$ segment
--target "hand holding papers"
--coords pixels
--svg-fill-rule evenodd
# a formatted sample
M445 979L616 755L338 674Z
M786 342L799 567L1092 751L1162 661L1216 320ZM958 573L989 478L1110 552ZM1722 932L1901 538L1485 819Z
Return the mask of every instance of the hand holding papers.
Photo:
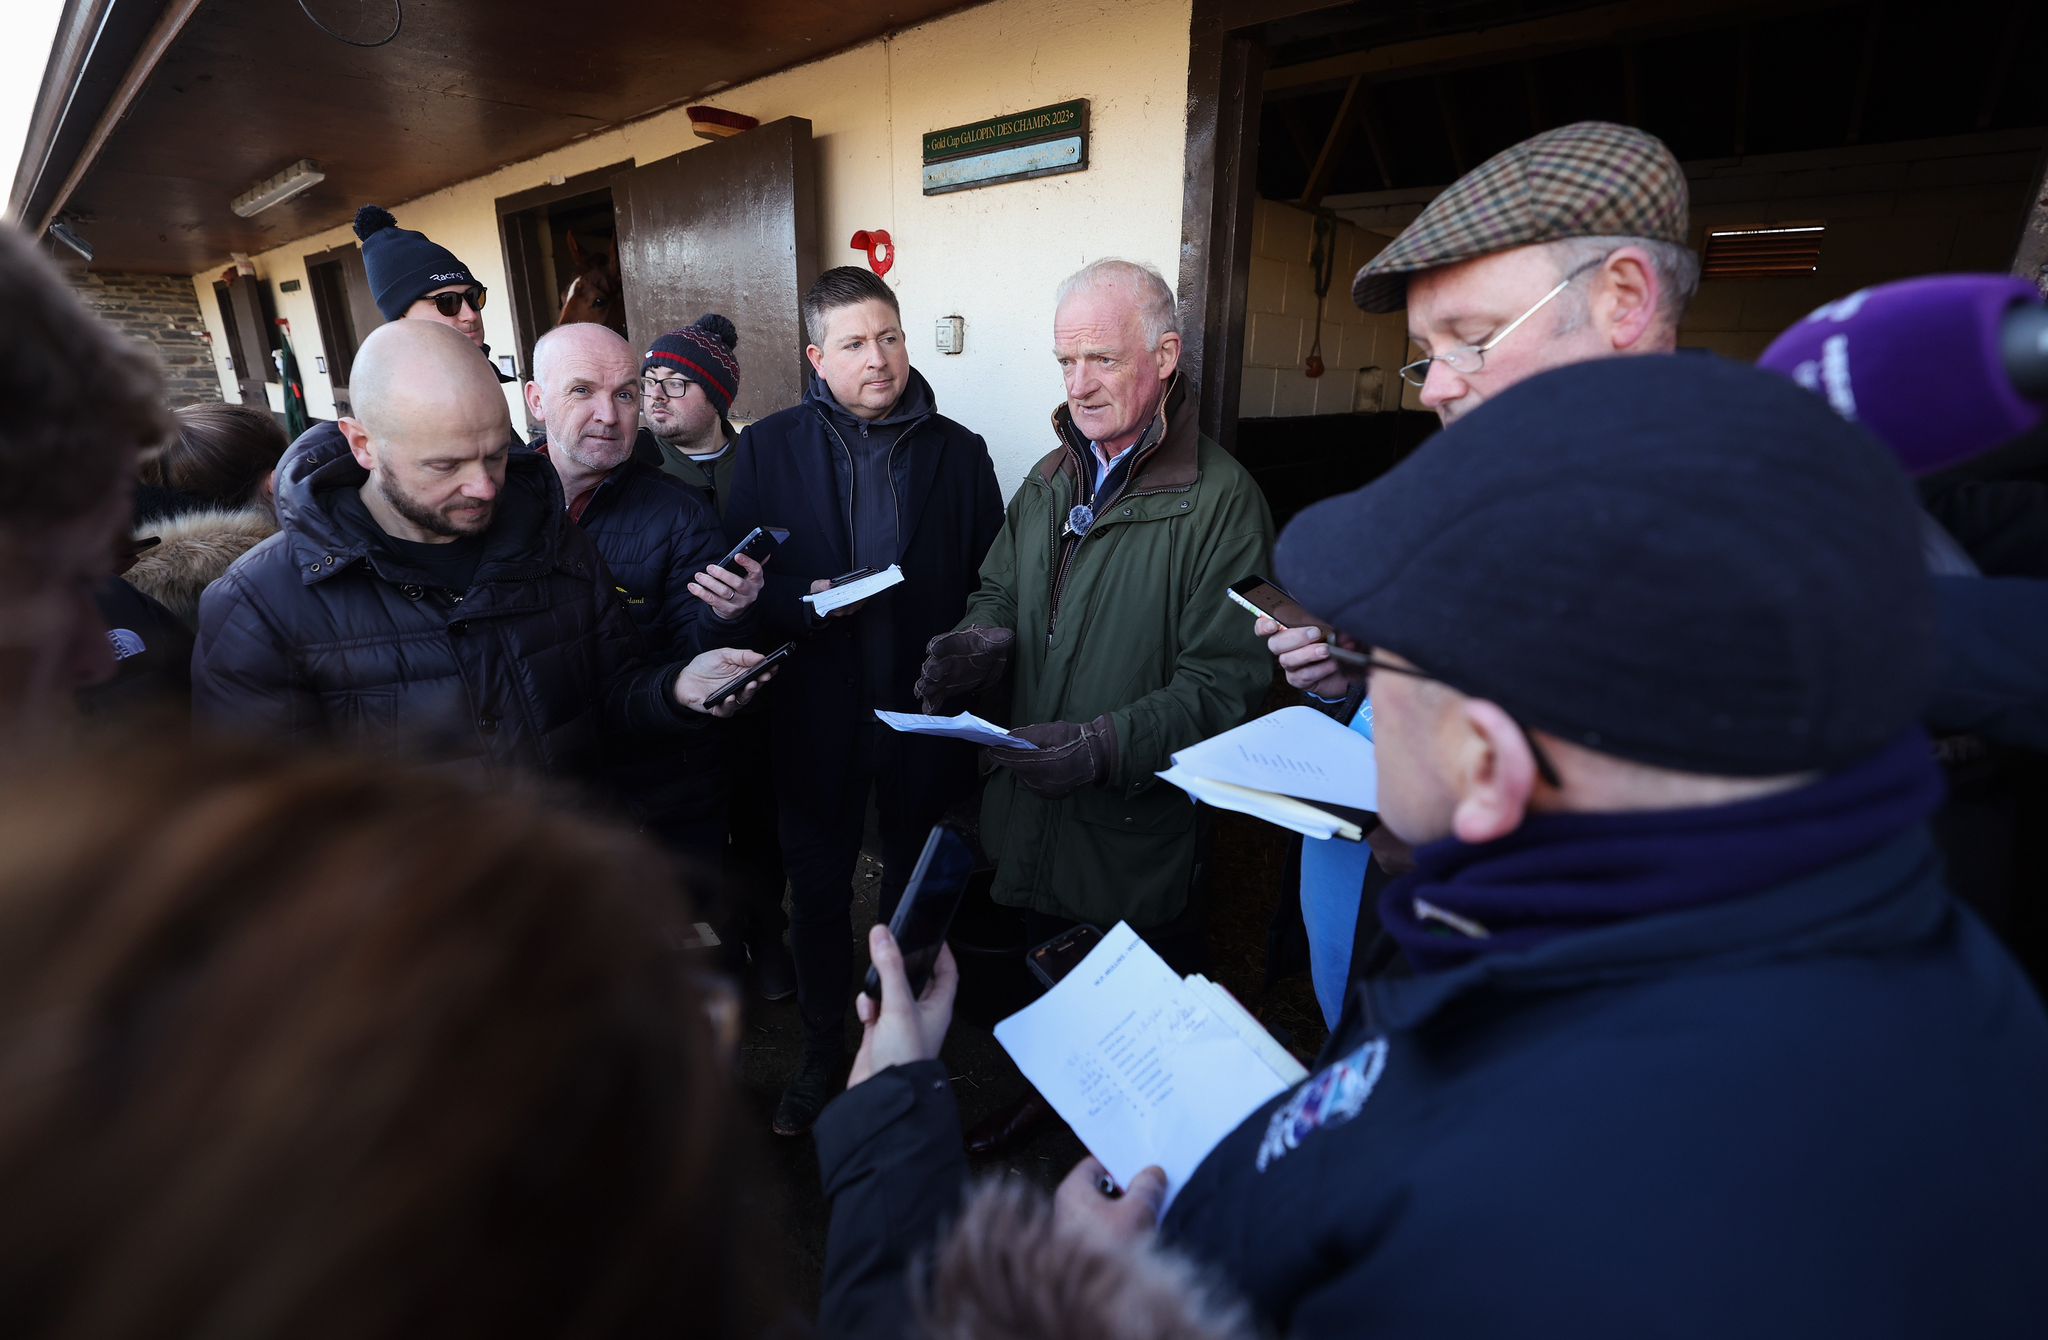
M858 603L905 580L899 565L891 564L888 568L850 582L830 587L823 591L798 597L804 602L810 604L815 615L821 618L835 610Z
M1357 842L1363 836L1363 817L1377 809L1376 761L1372 741L1308 706L1287 707L1172 755L1172 767L1157 775L1211 806L1247 814L1317 839L1341 836Z
M1154 1163L1168 1174L1168 1203L1212 1147L1261 1105L1307 1074L1227 992L1198 976L1181 979L1123 922L1040 1000L997 1025L994 1033L1025 1075L1122 1186Z
M965 712L949 717L920 714L891 712L877 709L876 716L897 731L908 733L966 740L976 743L1013 749L1032 750L1038 747L1030 741L1011 734L1002 728Z

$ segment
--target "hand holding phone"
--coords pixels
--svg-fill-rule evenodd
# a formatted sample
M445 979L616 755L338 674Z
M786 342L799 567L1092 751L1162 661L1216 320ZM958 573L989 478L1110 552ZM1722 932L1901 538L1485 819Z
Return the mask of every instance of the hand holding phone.
M764 565L782 543L786 542L791 532L784 528L769 526L757 526L744 537L714 565L735 573L742 571L736 564L736 559L742 554Z
M793 654L795 647L794 642L786 642L755 664L729 679L705 696L704 705L705 711L713 711L754 683L762 679Z
M872 575L879 570L870 566L859 568L836 577L814 580L810 586L810 594L815 595L838 586L844 585ZM843 618L859 611L868 602L864 599L852 604L840 607L831 611L823 617L827 619Z
M1264 577L1254 574L1231 584L1226 593L1229 599L1256 615L1262 615L1289 629L1315 626L1327 630L1327 626L1304 608L1275 583Z

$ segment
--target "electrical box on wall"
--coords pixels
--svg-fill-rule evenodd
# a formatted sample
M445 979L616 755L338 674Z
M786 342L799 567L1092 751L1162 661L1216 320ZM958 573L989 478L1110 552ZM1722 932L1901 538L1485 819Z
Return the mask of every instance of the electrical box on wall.
M964 351L964 318L956 315L937 319L935 330L935 344L937 352L944 354L958 354Z

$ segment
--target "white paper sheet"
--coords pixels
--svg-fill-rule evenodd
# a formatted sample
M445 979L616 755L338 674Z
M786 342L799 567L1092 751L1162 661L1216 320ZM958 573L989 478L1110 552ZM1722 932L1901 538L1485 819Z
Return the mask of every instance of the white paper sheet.
M1205 777L1179 765L1155 774L1203 803L1213 807L1247 815L1314 839L1326 840L1339 837L1353 841L1363 840L1362 826L1302 801Z
M1377 770L1373 742L1310 706L1294 706L1279 710L1173 754L1174 767L1216 782L1367 811L1377 810Z
M1167 1174L1169 1203L1206 1155L1254 1110L1287 1087L1272 1065L1218 1014L1204 988L1183 981L1124 923L1119 923L1086 958L1039 1000L995 1026L995 1035L1022 1071L1118 1182L1125 1185L1147 1166L1158 1164Z
M877 710L875 715L886 724L901 732L965 740L985 745L995 745L1015 749L1034 750L1038 747L1028 740L1012 735L1002 728L965 712L950 717Z
M843 585L829 588L823 592L803 595L799 599L810 604L817 615L822 616L836 609L858 602L905 581L899 566L893 564L882 571Z

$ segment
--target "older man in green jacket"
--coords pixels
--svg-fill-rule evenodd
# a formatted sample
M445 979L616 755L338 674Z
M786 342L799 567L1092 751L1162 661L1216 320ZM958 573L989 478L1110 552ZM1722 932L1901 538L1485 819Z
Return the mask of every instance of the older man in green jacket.
M981 584L957 629L932 640L917 690L930 711L1010 677L1008 721L1036 750L994 749L982 820L983 843L997 864L995 900L1025 909L1034 934L1050 935L1071 922L1132 923L1173 960L1199 955L1200 929L1187 910L1198 845L1194 806L1155 776L1174 752L1251 717L1268 687L1272 665L1246 616L1225 596L1229 583L1265 569L1274 531L1262 492L1235 460L1197 431L1194 389L1177 374L1180 349L1172 291L1151 267L1105 259L1075 274L1059 288L1053 336L1068 398L1052 415L1056 446L1024 479L980 571Z

